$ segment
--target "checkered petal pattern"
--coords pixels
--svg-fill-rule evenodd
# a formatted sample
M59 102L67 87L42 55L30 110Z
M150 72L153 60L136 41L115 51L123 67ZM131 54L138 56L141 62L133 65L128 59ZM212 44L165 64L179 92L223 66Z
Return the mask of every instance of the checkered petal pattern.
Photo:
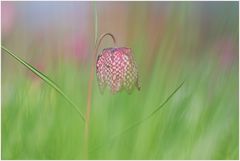
M100 91L103 92L106 87L110 88L112 93L116 93L122 90L122 89L126 89L129 94L135 86L139 91L140 89L138 74L136 64L133 57L132 52L130 48L120 47L122 48L108 48L103 50L102 53L98 56L96 64L96 70Z

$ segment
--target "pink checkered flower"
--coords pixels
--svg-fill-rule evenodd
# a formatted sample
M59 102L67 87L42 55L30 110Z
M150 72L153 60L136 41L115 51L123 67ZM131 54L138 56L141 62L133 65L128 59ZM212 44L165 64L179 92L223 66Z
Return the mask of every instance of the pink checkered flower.
M100 55L98 56L96 64L96 69L99 87L102 93L107 85L110 88L112 93L116 93L122 89L126 89L128 93L130 93L134 87L135 85L139 91L140 89L138 74L136 64L134 60L132 52L130 48L120 47L122 48L110 48L104 49Z

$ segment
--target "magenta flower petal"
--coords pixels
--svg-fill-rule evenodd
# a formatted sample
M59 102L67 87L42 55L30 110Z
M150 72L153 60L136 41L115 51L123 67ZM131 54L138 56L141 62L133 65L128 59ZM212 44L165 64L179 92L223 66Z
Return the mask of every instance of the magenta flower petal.
M112 93L116 93L123 89L127 89L127 92L131 92L135 85L139 91L140 90L138 74L137 68L130 48L126 48L122 47L123 48L110 48L104 49L100 55L98 56L96 64L96 69L99 87L102 93L107 85L110 88Z

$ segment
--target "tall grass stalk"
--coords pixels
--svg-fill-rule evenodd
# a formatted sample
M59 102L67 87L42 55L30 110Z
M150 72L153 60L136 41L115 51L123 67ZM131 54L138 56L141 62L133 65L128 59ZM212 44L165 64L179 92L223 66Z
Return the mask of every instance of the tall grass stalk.
M84 134L84 158L87 159L88 157L88 149L89 131L89 124L91 108L92 92L92 84L94 77L94 63L96 58L95 58L97 54L96 48L98 32L98 22L97 9L96 2L93 2L94 12L94 27L95 35L94 39L95 47L95 53L93 59L93 61L91 65L90 77L88 83L88 88L87 103L86 112L85 116L86 118Z

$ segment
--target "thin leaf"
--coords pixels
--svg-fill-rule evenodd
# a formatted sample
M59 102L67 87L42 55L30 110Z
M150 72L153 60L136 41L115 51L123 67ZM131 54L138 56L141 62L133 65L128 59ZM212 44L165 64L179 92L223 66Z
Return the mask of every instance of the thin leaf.
M131 129L136 127L140 125L141 124L155 115L159 110L163 108L166 103L170 100L170 97L171 99L173 95L181 88L184 83L183 81L171 94L172 95L169 95L165 101L154 110L154 111L144 118L143 119L136 122L124 130L124 131L117 135L118 136L123 134Z
M148 115L142 119L136 122L118 134L112 137L111 140L113 140L117 138L118 137L119 137L128 131L140 125L146 121L154 116L158 111L164 107L164 106L182 86L184 83L183 81L167 98L163 103L158 106L155 110ZM105 145L107 144L105 143L103 143L92 150L89 152L92 152L100 148ZM108 143L110 143L109 141Z
M6 48L3 46L0 47L6 52L4 53L6 53L11 56L16 60L22 64L30 70L39 77L45 82L53 88L61 95L62 95L65 100L77 111L83 121L85 122L85 119L82 113L78 108L64 92L59 88L57 84L41 72L39 71L31 65L26 62L14 54Z

